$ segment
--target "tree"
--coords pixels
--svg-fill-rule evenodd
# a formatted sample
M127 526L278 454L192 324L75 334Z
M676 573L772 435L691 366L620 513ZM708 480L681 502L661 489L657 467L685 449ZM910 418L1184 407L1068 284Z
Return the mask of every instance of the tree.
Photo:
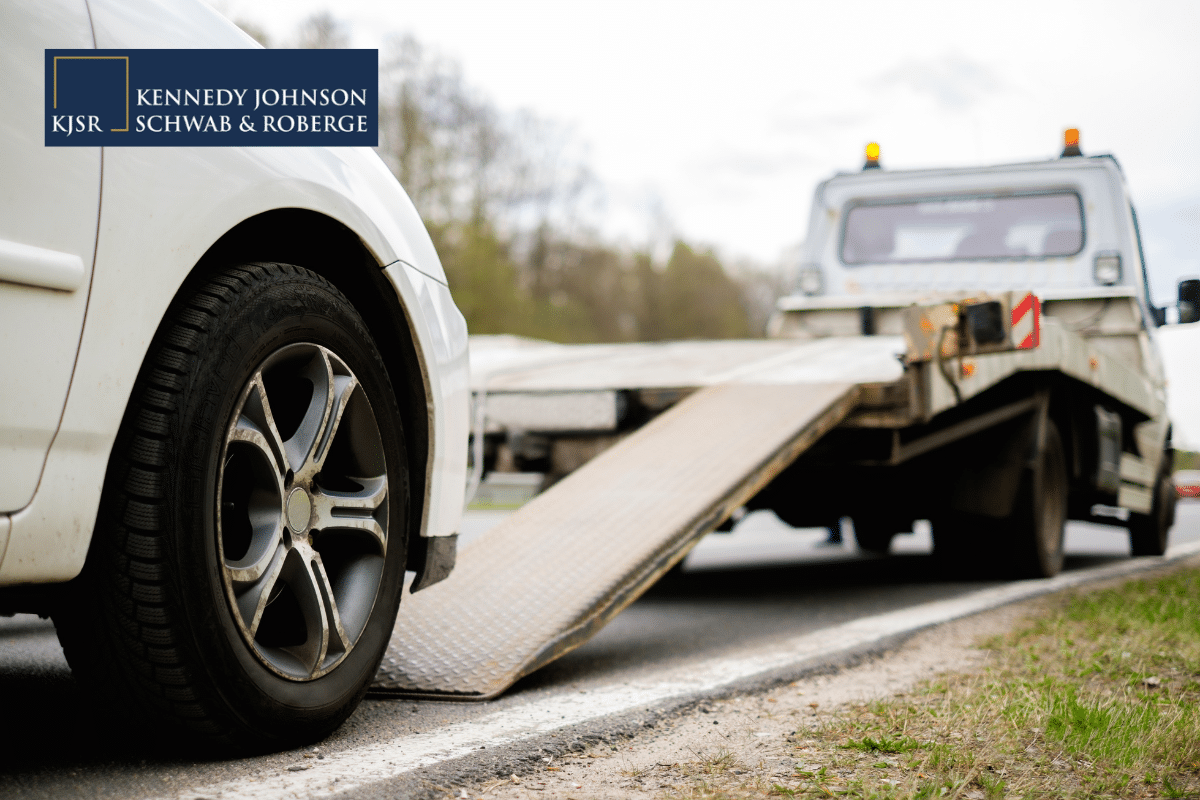
M730 338L749 336L749 326L739 287L729 277L712 251L706 250L698 252L682 241L677 241L662 277L662 309L666 338Z
M379 153L403 185L428 228L446 272L452 292L473 333L509 333L566 342L619 341L736 337L760 332L771 286L760 279L734 281L713 252L677 240L666 264L656 264L651 255L608 244L582 224L580 209L598 196L598 186L583 157L583 148L569 130L526 111L508 114L467 84L457 63L430 52L412 36L388 40L381 63ZM350 39L345 26L327 11L306 18L295 37L300 46L316 48L346 47Z
M349 35L343 24L334 18L329 11L321 11L310 16L302 22L297 33L296 46L305 49L342 49L348 47L349 41Z

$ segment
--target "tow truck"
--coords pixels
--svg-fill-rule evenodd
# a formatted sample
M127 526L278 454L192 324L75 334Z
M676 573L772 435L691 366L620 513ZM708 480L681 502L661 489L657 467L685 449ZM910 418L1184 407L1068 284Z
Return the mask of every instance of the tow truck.
M1174 514L1171 431L1156 337L1166 311L1152 305L1137 218L1121 168L1112 155L1084 156L1071 129L1061 156L1053 160L972 168L884 170L873 144L861 172L836 175L817 186L794 294L781 299L763 340L567 346L508 337L476 338L472 345L474 468L542 473L548 488L463 552L451 577L404 600L392 642L373 688L377 693L460 699L493 698L514 681L582 643L675 564L699 539L746 509L769 508L790 525L832 527L849 517L860 548L881 553L919 518L931 521L936 556L951 569L1000 564L1013 576L1052 576L1062 568L1064 522L1077 519L1127 526L1133 555L1162 555ZM1194 286L1181 284L1180 322L1195 321Z

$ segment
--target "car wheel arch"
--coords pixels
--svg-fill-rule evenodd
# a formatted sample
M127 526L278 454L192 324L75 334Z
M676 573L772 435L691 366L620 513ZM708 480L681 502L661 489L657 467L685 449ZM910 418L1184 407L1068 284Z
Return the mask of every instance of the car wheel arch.
M432 453L428 412L431 390L418 346L412 316L383 271L384 267L354 231L340 221L319 212L294 207L267 211L247 218L221 236L205 252L176 292L176 297L214 271L234 264L258 261L288 263L314 271L334 284L358 310L383 357L406 427L411 487L425 491ZM417 536L422 529L423 502L410 503L410 529ZM410 558L414 557L418 548L411 548Z

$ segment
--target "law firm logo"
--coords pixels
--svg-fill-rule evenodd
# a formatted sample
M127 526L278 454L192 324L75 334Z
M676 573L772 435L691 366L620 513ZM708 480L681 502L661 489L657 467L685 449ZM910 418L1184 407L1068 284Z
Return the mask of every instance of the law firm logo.
M82 133L129 132L129 57L124 55L99 55L94 51L60 51L63 55L50 56L51 51L47 51L48 72L47 83L51 105L46 143L50 144L50 134L60 134L66 138ZM69 109L69 113L60 113L60 103L63 110Z
M372 146L378 145L378 51L372 50L246 50L46 50L45 145L56 146Z

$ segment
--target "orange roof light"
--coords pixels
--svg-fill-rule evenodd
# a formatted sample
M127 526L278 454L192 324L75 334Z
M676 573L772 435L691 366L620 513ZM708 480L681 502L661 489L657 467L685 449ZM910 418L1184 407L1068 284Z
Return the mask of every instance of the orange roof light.
M867 144L865 149L866 161L863 167L864 170L871 169L879 169L880 147L878 143L872 142Z
M1083 156L1079 146L1080 134L1078 129L1074 128L1069 128L1064 131L1064 148L1060 157L1064 157Z

